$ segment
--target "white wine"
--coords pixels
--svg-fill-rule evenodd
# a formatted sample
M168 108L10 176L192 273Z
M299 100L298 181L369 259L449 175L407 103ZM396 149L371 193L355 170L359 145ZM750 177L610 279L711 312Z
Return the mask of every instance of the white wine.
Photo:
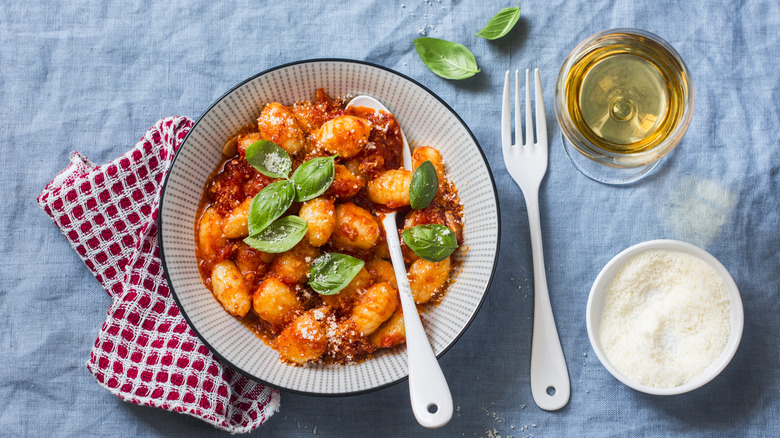
M594 145L607 151L619 154L631 154L650 150L665 141L682 121L686 103L687 71L671 53L657 42L643 36L631 33L614 33L608 38L593 46L572 65L564 79L564 90L567 109L575 129Z
M687 68L677 52L660 37L639 29L614 29L594 34L578 44L565 61L556 83L556 114L560 125L564 149L576 168L591 179L607 184L627 184L641 179L656 166L661 159L679 144L692 118L694 102L694 90Z

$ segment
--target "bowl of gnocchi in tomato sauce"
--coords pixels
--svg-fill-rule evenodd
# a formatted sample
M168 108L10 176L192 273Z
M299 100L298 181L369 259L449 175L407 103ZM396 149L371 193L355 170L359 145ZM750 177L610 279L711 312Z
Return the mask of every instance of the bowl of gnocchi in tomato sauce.
M382 219L395 212L405 267L418 312L435 353L440 356L464 332L481 305L493 275L500 238L499 206L492 175L479 145L467 126L446 103L415 81L386 68L358 61L327 59L300 62L273 68L246 80L222 96L198 119L178 150L164 184L158 217L161 257L171 292L192 329L217 357L250 378L281 389L309 394L347 395L383 388L407 377L404 319ZM366 94L386 105L387 111L348 105L352 97ZM412 169L404 169L404 136L409 140Z

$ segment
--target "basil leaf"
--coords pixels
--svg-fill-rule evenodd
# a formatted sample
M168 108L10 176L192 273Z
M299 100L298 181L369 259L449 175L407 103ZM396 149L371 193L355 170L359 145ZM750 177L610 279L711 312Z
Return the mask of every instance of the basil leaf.
M431 71L437 75L446 79L463 79L468 78L479 72L480 72L473 54L464 46L457 43L439 39L427 37L414 39L414 44L417 52L420 58Z
M335 172L335 162L334 157L318 157L305 162L299 166L293 174L291 178L296 191L295 197L295 201L301 202L310 200L319 196L326 191L334 180Z
M266 140L260 140L248 146L245 151L245 155L248 163L262 174L274 178L287 178L292 166L292 162L286 151L273 142Z
M402 237L407 246L423 259L432 262L439 262L447 258L457 247L457 238L450 228L444 225L436 224L426 224L409 228L402 233Z
M515 25L518 21L520 16L520 3L518 6L503 9L496 14L487 24L484 28L474 35L489 40L494 40L505 36Z
M295 189L293 183L288 180L284 180L270 184L259 192L253 199L250 205L248 219L249 236L254 236L261 232L269 225L284 214L291 205L295 196Z
M268 253L282 253L292 248L303 239L308 227L308 222L294 215L289 215L275 221L255 236L251 236L244 239L244 242L253 248Z
M438 176L435 168L429 160L417 167L412 176L409 191L411 208L416 209L423 209L427 207L433 199L437 192L438 188Z
M364 266L363 261L345 254L337 253L326 253L315 259L310 268L308 285L320 295L332 295L338 293L350 283Z

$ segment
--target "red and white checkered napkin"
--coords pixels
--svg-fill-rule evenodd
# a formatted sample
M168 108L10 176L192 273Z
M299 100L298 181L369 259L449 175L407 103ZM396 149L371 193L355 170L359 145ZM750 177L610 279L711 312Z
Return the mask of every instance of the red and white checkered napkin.
M99 383L116 396L131 403L152 406L197 417L230 432L247 432L257 427L279 409L279 392L254 382L222 363L204 346L187 325L168 289L161 266L158 247L156 217L163 178L179 145L191 127L192 121L183 117L172 117L158 121L132 149L117 159L103 166L96 166L77 152L72 153L70 165L49 183L38 198L38 203L49 215L113 300L87 365Z

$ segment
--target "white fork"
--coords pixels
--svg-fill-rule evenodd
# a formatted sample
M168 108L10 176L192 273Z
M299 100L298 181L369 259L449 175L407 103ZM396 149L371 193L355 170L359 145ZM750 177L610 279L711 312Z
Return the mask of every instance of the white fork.
M529 220L534 276L534 318L530 373L532 394L535 402L540 408L547 410L557 410L566 405L570 396L570 382L567 368L556 327L550 303L546 280L539 211L538 191L547 169L548 153L547 131L540 75L537 68L535 74L535 88L536 142L534 143L529 70L526 70L526 102L525 143L521 145L522 139L520 104L519 71L515 75L515 139L516 145L512 145L510 90L510 71L506 72L503 96L502 117L502 149L506 169L520 188L525 199Z

